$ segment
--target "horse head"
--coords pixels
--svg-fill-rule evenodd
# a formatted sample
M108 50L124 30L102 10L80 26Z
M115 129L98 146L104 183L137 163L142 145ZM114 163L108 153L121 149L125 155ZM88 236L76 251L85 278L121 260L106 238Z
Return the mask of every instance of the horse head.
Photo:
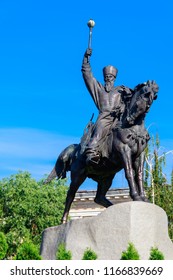
M130 125L134 125L137 120L138 119L144 117L147 112L148 112L153 101L156 100L157 96L157 91L158 93L159 88L155 81L150 81L150 80L146 82L138 85L134 88L134 92L131 98L131 100L128 109L126 120Z

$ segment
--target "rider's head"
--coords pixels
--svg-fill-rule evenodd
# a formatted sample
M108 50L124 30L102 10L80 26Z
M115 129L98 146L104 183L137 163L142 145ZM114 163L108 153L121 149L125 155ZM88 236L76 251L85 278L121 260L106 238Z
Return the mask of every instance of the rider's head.
M108 91L109 92L112 88L114 86L114 82L116 78L118 71L114 66L109 65L109 66L104 67L103 70L104 79L105 83L105 87L106 91Z

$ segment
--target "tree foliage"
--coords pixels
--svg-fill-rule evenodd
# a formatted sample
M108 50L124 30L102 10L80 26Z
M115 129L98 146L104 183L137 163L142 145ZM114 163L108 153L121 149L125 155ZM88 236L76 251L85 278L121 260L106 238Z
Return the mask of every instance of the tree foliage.
M17 250L17 254L16 255L15 260L40 260L42 259L39 253L38 249L33 243L29 242L25 242L21 244Z
M0 232L0 260L4 259L5 258L8 247L8 246L5 235L3 232Z
M60 224L63 211L67 188L64 180L53 181L48 184L44 185L42 180L38 182L35 181L28 172L20 172L17 174L11 176L0 181L0 229L6 236L8 245L8 257L15 255L18 247L26 240L30 240L39 247L41 239L41 234L44 229L48 227L55 226Z
M144 179L145 177L145 183L147 195L150 201L164 209L168 217L169 227L168 225L169 231L169 235L172 240L173 238L173 171L172 174L171 179L171 183L169 184L165 175L163 171L166 166L166 158L167 154L172 153L173 153L173 151L163 152L161 149L159 137L157 134L156 137L152 137L151 142L151 144L147 146L146 153L146 157L145 174Z

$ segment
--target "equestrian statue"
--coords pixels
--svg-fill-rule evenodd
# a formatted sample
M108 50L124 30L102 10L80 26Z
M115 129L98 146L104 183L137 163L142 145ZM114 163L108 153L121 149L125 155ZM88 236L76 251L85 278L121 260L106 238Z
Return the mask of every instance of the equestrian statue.
M119 86L114 86L114 84L118 71L114 66L110 65L103 68L103 72L105 84L103 85L95 79L92 73L90 63L90 58L92 54L91 39L93 25L93 21L89 21L88 25L90 29L89 44L83 58L82 67L83 78L87 88L97 108L99 113L95 123L90 120L79 143L70 145L61 152L53 169L45 181L46 184L55 178L66 178L66 174L69 170L71 174L71 182L67 194L64 211L62 219L62 223L67 222L69 212L72 203L75 197L76 192L87 177L92 179L97 182L97 191L94 201L99 204L105 207L109 207L113 204L106 198L106 194L112 184L113 179L120 170L124 169L126 178L128 182L130 195L134 201L148 201L145 195L143 183L143 176L145 149L150 138L147 130L144 125L145 116L153 102L157 98L158 86L155 81L149 81L139 84L133 89L127 87L123 85Z

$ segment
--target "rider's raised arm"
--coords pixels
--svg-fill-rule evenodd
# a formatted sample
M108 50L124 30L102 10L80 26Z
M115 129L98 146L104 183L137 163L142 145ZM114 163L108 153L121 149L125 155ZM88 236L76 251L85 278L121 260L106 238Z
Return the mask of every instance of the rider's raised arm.
M87 88L95 103L98 108L99 93L102 86L93 76L91 69L90 63L90 59L92 52L92 50L91 49L87 49L84 55L83 59L82 68L82 72L85 83Z

